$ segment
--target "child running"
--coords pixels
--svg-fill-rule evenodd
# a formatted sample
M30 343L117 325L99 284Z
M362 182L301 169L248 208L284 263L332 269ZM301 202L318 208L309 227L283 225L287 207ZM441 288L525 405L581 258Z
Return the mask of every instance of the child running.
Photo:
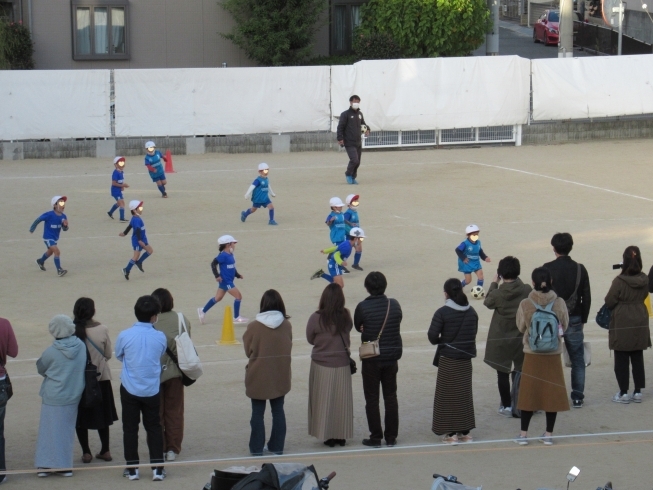
M161 193L163 198L168 198L165 187L167 183L162 160L167 162L166 158L162 155L160 151L156 150L156 144L152 141L148 141L145 145L147 152L145 156L145 165L150 173L150 176L153 182L156 183L158 188Z
M218 238L219 254L211 263L211 268L218 284L218 288L215 297L211 298L203 308L197 308L200 324L204 324L205 314L228 293L234 297L234 323L247 323L248 319L240 316L240 307L242 299L242 295L234 283L234 278L243 279L243 276L239 274L236 268L236 263L234 255L233 255L237 241L235 238L229 235L224 235Z
M116 203L112 207L107 213L110 218L113 219L113 214L119 207L120 222L128 222L125 218L125 205L123 193L123 190L130 186L124 182L124 175L125 157L119 156L114 159L114 170L112 174L111 196L115 199Z
M346 233L348 238L351 236L350 233L351 229L360 227L358 212L359 200L359 195L351 194L347 196L346 201L348 208L344 215ZM354 262L352 266L355 270L363 271L362 267L359 264L362 254L362 240L355 246Z
M330 274L326 274L323 269L320 269L313 274L310 279L324 278L330 283L335 283L344 289L344 281L342 276L344 265L346 265L346 260L351 254L352 248L357 247L360 242L362 242L365 237L364 231L360 227L351 228L349 238L339 244L320 251L323 254L328 254L327 263L327 268Z
M276 195L270 186L268 178L269 168L268 163L259 163L258 170L259 175L248 189L244 197L248 199L251 194L252 207L246 210L241 212L241 221L245 222L247 217L259 208L267 208L269 211L269 225L275 225L279 224L274 219L274 207L269 196L276 197Z
M148 242L144 223L141 217L143 210L143 201L133 200L129 202L129 207L132 217L125 231L120 233L119 236L123 237L127 235L131 229L133 231L131 240L134 252L132 258L127 265L122 271L126 280L129 280L130 271L135 264L141 272L145 272L141 264L154 252ZM144 249L145 253L141 256L140 255Z
M455 250L458 257L458 270L464 274L464 278L462 281L463 288L472 281L471 273L475 273L477 277L477 285L483 288L484 280L482 266L480 261L491 262L491 259L483 251L479 238L480 228L473 224L466 227L466 232L467 238Z
M58 276L63 277L68 271L61 268L60 259L60 251L58 247L58 242L61 230L68 231L68 223L67 216L63 213L67 199L67 196L54 196L51 201L52 210L44 213L35 220L31 226L29 232L33 233L40 222L44 222L43 240L47 249L41 258L35 260L42 272L46 270L44 265L46 260L54 254L54 262L58 272Z
M339 197L334 197L330 199L331 212L327 217L325 221L330 230L330 239L333 244L337 245L345 240L346 236L346 231L344 215L342 213L342 209L344 205Z

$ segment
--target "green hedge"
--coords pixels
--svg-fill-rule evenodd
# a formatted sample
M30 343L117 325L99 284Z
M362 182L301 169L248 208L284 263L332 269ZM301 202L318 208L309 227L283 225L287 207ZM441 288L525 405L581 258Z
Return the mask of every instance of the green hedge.
M33 51L34 53L33 44L29 31L22 23L9 22L5 19L0 18L0 69L24 70L34 68Z

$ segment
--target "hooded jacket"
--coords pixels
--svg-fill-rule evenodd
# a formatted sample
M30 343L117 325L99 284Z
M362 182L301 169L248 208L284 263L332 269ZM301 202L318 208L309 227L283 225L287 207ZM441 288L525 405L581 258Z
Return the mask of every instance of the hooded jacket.
M478 328L478 316L474 309L469 305L462 306L449 299L447 299L444 306L435 311L428 333L428 338L431 344L438 345L438 351L440 355L451 359L471 359L477 355L475 342Z
M651 347L649 317L644 301L648 294L648 277L643 273L634 276L620 275L613 280L610 288L605 298L605 303L607 307L612 309L612 313L609 328L609 346L610 350L627 351L644 350Z
M522 300L517 311L516 322L518 328L523 334L523 349L524 353L539 355L557 355L562 354L563 344L562 339L559 339L558 349L554 351L545 353L539 352L535 353L530 349L529 338L530 340L529 331L532 317L536 310L534 303L542 307L554 302L552 310L556 315L560 324L563 328L563 332L567 330L569 322L569 318L567 308L564 300L558 297L553 290L546 293L534 290L529 295L527 299Z
M292 326L280 311L269 311L257 314L256 319L249 323L243 337L244 348L249 361L246 367L245 382L246 394L250 399L265 400L278 398L287 394L291 388L291 361L292 339Z
M38 373L44 377L39 394L42 398L42 404L60 406L78 404L85 386L84 374L86 362L86 349L83 342L75 336L55 340L51 346L46 349L36 363Z
M348 322L344 333L338 333L332 325L330 328L323 328L320 324L320 314L317 312L313 313L309 318L306 329L306 337L309 344L314 345L311 354L311 359L317 364L321 366L335 368L349 366L350 333L353 327L353 322L347 309L348 317Z
M516 316L519 305L523 299L527 298L532 289L530 285L525 284L518 278L511 282L503 282L500 286L494 281L490 286L483 304L489 309L494 310L488 333L484 362L494 369L506 373L511 373L514 362L514 369L520 372L523 362L523 346L522 341L523 335L516 326Z

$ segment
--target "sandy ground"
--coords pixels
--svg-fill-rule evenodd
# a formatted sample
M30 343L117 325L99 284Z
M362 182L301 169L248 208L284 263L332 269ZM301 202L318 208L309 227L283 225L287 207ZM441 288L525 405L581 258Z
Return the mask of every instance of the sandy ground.
M293 388L285 400L288 428L285 457L276 460L314 463L320 475L337 470L332 489L430 488L432 472L456 474L463 482L491 489L563 488L568 469L576 464L583 472L572 488L593 489L611 478L619 490L652 488L653 413L648 389L643 404L618 405L609 400L617 389L605 332L592 321L585 327L595 355L587 373L585 408L558 415L556 445L546 448L536 441L522 448L509 441L519 432L519 421L497 416L498 397L494 371L481 361L491 314L479 301L473 303L480 316L479 357L474 360L474 392L477 426L474 445L443 447L430 430L436 369L431 365L434 350L425 337L433 312L443 304L442 285L447 278L458 275L454 250L469 222L480 224L484 249L495 262L484 267L490 278L500 257L511 254L521 259L524 280L533 268L554 258L548 241L555 231L571 231L576 244L571 256L588 266L594 297L593 312L600 307L624 248L635 243L642 248L646 271L650 267L653 241L650 155L653 142L641 140L540 147L462 149L364 153L358 188L344 184L344 153L311 153L175 157L176 174L169 175L169 199L161 199L138 158L128 158L126 198L145 200L144 219L155 254L145 264L145 275L135 269L127 283L121 273L131 254L129 238L118 238L125 225L108 219L111 162L93 159L1 162L0 184L3 207L0 230L2 316L12 321L20 343L20 356L9 364L16 394L7 407L6 428L8 469L28 471L32 469L40 406L35 360L51 342L46 324L57 313L71 314L74 301L83 294L95 299L98 319L108 325L113 338L132 323L135 298L162 286L172 290L176 309L191 318L193 337L206 369L200 381L186 391L186 436L178 463L168 465L166 485L200 490L212 469L253 462L248 456L250 406L243 385L245 360L242 346L217 346L225 301L208 313L208 324L199 327L195 311L216 292L209 265L217 250L216 237L228 233L240 240L235 254L244 280L237 283L244 296L242 314L253 319L263 290L274 287L282 293L294 327ZM396 449L366 450L359 441L368 435L360 374L354 375L355 437L345 448L331 449L307 435L307 396L310 347L304 338L304 327L326 283L308 280L313 271L325 263L318 250L330 243L324 222L330 196L344 197L353 190L361 195L360 219L368 236L361 264L366 271L381 270L388 276L388 293L402 304L404 353L399 372L400 434ZM8 487L109 489L133 484L121 478L121 423L112 426L113 467L95 462L69 479L54 476L43 480L31 474L12 475ZM48 209L51 196L67 194L70 229L59 241L67 277L57 278L51 259L42 273L33 262L44 250L39 233L27 233L32 220ZM267 226L267 213L259 211L242 224L238 216L248 203L242 198L262 160L270 163L279 227ZM365 297L362 272L345 276L347 304L352 308ZM544 430L544 416L534 417L530 434L537 437ZM120 362L111 360L117 401ZM648 374L653 372L651 350L644 355ZM81 450L76 447L75 462L81 467ZM99 440L92 438L92 449L99 450ZM236 327L236 336L241 337L245 327ZM143 439L141 458L148 456Z

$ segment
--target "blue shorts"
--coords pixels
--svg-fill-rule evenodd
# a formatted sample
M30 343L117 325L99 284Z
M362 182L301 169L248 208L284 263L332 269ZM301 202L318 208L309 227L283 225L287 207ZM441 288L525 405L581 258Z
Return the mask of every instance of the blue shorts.
M336 263L335 259L329 259L327 262L327 266L329 274L333 277L342 275L343 273L341 267Z
M252 206L255 208L264 208L273 203L269 200L263 203L252 203Z
M112 194L112 197L117 201L124 199L122 192L121 191L118 195Z
M134 251L140 251L144 250L144 248L140 246L140 245L137 240L133 240L132 242L132 246ZM149 245L150 244L146 241L144 241L145 245Z
M224 290L224 291L228 291L231 289L237 288L233 282L226 282L222 281L224 282L219 282L218 288Z
M163 172L159 172L155 174L150 173L150 178L151 176L152 181L156 183L157 181L166 180L165 173Z
M459 260L459 264L458 271L465 274L469 274L474 273L482 269L482 266L479 260L470 260L467 264Z
M47 248L49 248L57 245L58 241L49 239L45 239L43 240L46 247Z

